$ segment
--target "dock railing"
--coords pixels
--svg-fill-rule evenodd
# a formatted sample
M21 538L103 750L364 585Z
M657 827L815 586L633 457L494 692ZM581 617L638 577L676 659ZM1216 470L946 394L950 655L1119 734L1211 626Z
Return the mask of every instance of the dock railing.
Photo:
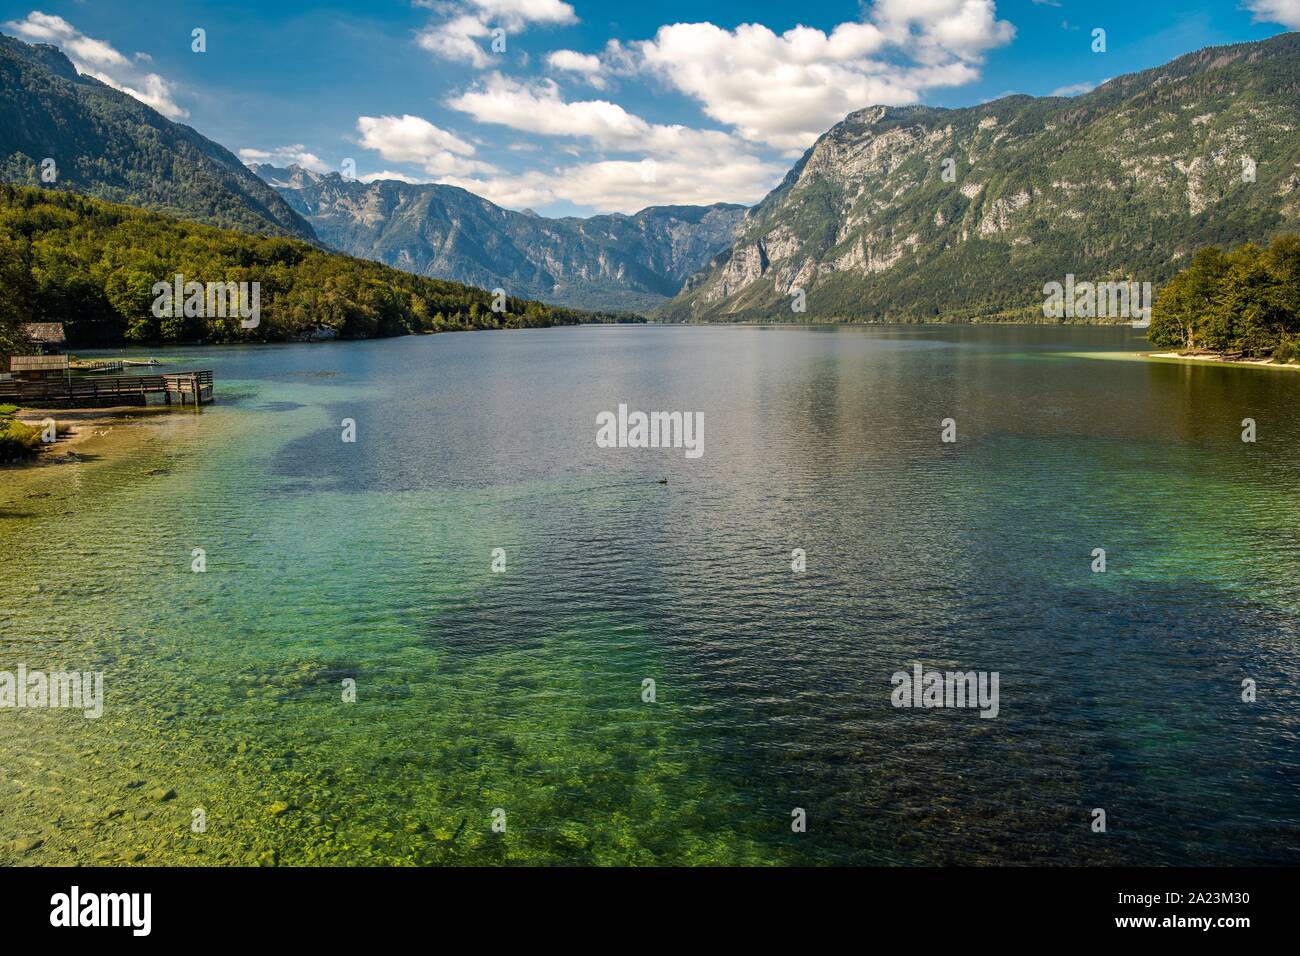
M101 375L63 377L33 380L15 380L0 382L0 402L32 407L110 407L122 405L201 405L213 401L214 378L211 370L151 375L106 377Z

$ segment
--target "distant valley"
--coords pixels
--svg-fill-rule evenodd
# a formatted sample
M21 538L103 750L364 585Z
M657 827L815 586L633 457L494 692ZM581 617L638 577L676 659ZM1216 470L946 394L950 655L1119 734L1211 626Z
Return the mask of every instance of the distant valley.
M338 250L421 275L451 280L563 306L610 311L646 311L664 303L682 289L684 281L730 244L744 220L746 208L735 205L649 207L633 215L609 214L588 217L544 218L530 213L507 210L460 188L437 184L411 184L390 180L364 183L333 173L323 175L295 166L284 168L262 165L252 167L293 209L311 224L320 240Z

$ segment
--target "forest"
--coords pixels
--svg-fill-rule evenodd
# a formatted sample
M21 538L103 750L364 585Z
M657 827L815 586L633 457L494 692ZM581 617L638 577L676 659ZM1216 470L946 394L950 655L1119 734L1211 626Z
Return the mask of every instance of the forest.
M19 329L24 322L64 322L70 348L142 344L287 341L327 334L349 339L473 329L528 328L596 322L643 321L635 316L574 310L508 296L495 300L492 292L406 273L380 264L331 252L295 238L252 235L188 222L71 193L31 187L0 185L0 357L26 350ZM254 329L241 328L239 316L156 316L154 284L172 281L176 273L196 282L260 283L260 324Z
M1248 243L1226 252L1214 246L1198 250L1187 267L1175 275L1161 288L1153 304L1148 339L1153 346L1188 352L1207 351L1242 357L1270 357L1279 363L1300 360L1300 234L1278 234L1267 246Z

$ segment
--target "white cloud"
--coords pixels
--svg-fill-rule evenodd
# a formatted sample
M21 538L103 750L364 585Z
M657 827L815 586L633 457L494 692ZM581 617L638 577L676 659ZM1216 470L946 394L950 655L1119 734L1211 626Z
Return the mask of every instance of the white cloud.
M735 156L704 165L692 161L645 159L636 161L608 160L487 179L445 179L440 181L465 188L502 206L516 208L544 206L562 200L603 212L617 211L631 214L651 205L679 204L706 205L717 202L756 203L770 190L776 170L753 156Z
M176 103L174 85L157 73L142 71L109 43L86 36L65 19L33 10L22 21L9 21L3 24L5 28L28 40L55 44L63 50L79 73L90 76L137 99L173 120L186 118L190 113ZM136 54L137 61L148 63L150 58L142 54Z
M549 79L527 84L492 72L474 87L447 100L450 107L470 115L478 122L507 126L512 129L545 136L581 138L604 150L639 153L704 163L731 158L748 151L748 147L731 134L716 130L699 130L679 125L652 124L607 100L565 101L555 81Z
M82 36L77 36L68 40L63 44L71 55L83 61L105 67L124 66L128 64L128 59L110 45L102 41Z
M553 80L524 83L493 72L472 89L450 99L447 104L479 121L544 136L576 138L604 151L636 154L634 158L607 158L550 169L486 178L443 179L508 207L541 206L562 200L604 211L634 212L651 204L707 204L720 201L754 203L763 197L785 170L784 164L770 163L755 155L747 144L728 132L651 123L606 100L565 101Z
M277 147L269 151L252 148L240 148L237 153L245 162L270 163L277 166L296 165L315 172L324 173L336 171L318 156L305 150L303 143L293 145Z
M565 49L552 52L547 56L547 64L553 69L582 75L587 82L600 90L606 86L603 75L604 67L599 56Z
M60 17L32 10L24 21L8 21L3 26L28 39L40 42L55 43L78 35L78 31L67 21Z
M1090 92L1096 88L1097 84L1086 81L1078 83L1059 87L1050 92L1049 96L1060 97L1072 97Z
M998 21L995 0L875 0L871 12L871 18L897 47L916 56L924 62L942 62L954 57L978 63L987 51L1010 42L1015 34L1015 27L1007 21Z
M649 130L649 124L609 101L599 100L564 102L554 81L546 80L531 84L508 78L499 73L493 73L477 86L448 100L448 106L471 115L477 122L504 125L518 130L551 136L577 136L591 139L601 146L630 148Z
M1247 0L1245 5L1254 15L1253 19L1258 22L1270 22L1277 23L1292 29L1300 29L1300 0Z
M561 200L599 209L629 211L659 203L757 202L780 178L786 164L771 162L761 146L796 154L848 113L868 105L914 103L929 89L976 81L986 52L1011 41L1016 28L998 18L994 0L876 0L859 22L843 22L828 32L799 25L779 35L759 23L727 29L708 23L677 23L661 27L653 39L625 46L612 39L599 55L559 48L545 57L550 71L579 76L601 89L611 76L653 75L699 102L705 115L730 129L702 129L651 123L607 98L566 99L554 79L519 80L494 71L447 99L447 105L480 122L559 141L547 146L548 156L567 153L577 158L565 165L516 173L472 174L453 169L473 153L453 150L435 137L406 149L390 134L379 148L386 158L419 163L427 173L508 206L544 206ZM498 18L514 17L517 24L571 22L571 8L557 0L429 0L444 18L419 35L424 48L485 70L492 62L482 41ZM434 154L445 154L450 160L429 162Z
M73 63L79 73L90 76L144 103L170 119L177 120L189 117L189 112L177 104L174 99L174 89L171 83L156 73L150 73L139 76L133 80L120 79L104 71L93 69L73 59Z
M449 60L467 62L479 69L485 68L490 62L490 57L475 39L489 35L490 29L485 23L473 16L462 15L440 24L429 26L417 34L418 45L439 57Z
M472 159L476 147L454 134L440 128L420 117L407 114L402 116L358 117L357 128L361 136L360 143L363 147L377 151L386 159L395 162L410 162L420 166L431 175L470 175L496 172L491 164Z
M378 172L358 175L356 178L360 181L366 183L389 180L394 180L413 185L428 183L430 180L413 177L399 172L386 170Z
M476 8L486 15L504 21L507 25L531 22L565 24L577 23L577 18L573 6L561 0L469 0L470 5Z
M637 57L634 51L625 46L617 39L610 39L607 43L602 55L602 62L607 72L623 75L634 75L638 69Z
M442 19L420 30L416 36L417 44L439 58L468 63L478 69L485 69L492 59L479 41L498 29L511 33L521 33L532 23L555 25L576 23L578 19L572 6L561 0L426 0L417 4L431 8L442 15Z
M679 23L660 27L654 39L633 44L642 68L660 75L673 87L699 101L705 114L732 127L748 139L788 151L806 148L815 138L852 111L870 105L899 105L917 102L925 89L969 83L978 78L984 53L1013 39L1015 28L996 18L995 0L876 0L865 22L841 23L830 32L799 26L778 35L762 24L743 24L731 31L709 23Z

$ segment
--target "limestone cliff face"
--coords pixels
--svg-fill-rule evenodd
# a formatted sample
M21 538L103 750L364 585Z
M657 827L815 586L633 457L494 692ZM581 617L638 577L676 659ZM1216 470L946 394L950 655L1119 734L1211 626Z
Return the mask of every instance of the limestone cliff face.
M731 205L650 207L632 216L612 214L581 218L550 219L505 209L462 189L444 185L379 181L369 184L346 180L337 174L320 175L297 167L258 166L253 169L311 224L324 242L347 253L434 278L442 278L556 304L603 310L643 310L659 305L679 291L685 280L730 243L745 215L744 207Z
M1173 274L1200 245L1266 240L1274 232L1300 227L1300 33L1263 41L1198 51L1160 68L1118 78L1078 98L1014 96L967 109L872 107L854 112L817 140L781 184L747 216L732 246L718 254L658 315L672 321L964 318L1041 318L1042 285L1071 273L1096 280L1129 278L1157 283ZM791 313L792 292L806 292L807 313Z

